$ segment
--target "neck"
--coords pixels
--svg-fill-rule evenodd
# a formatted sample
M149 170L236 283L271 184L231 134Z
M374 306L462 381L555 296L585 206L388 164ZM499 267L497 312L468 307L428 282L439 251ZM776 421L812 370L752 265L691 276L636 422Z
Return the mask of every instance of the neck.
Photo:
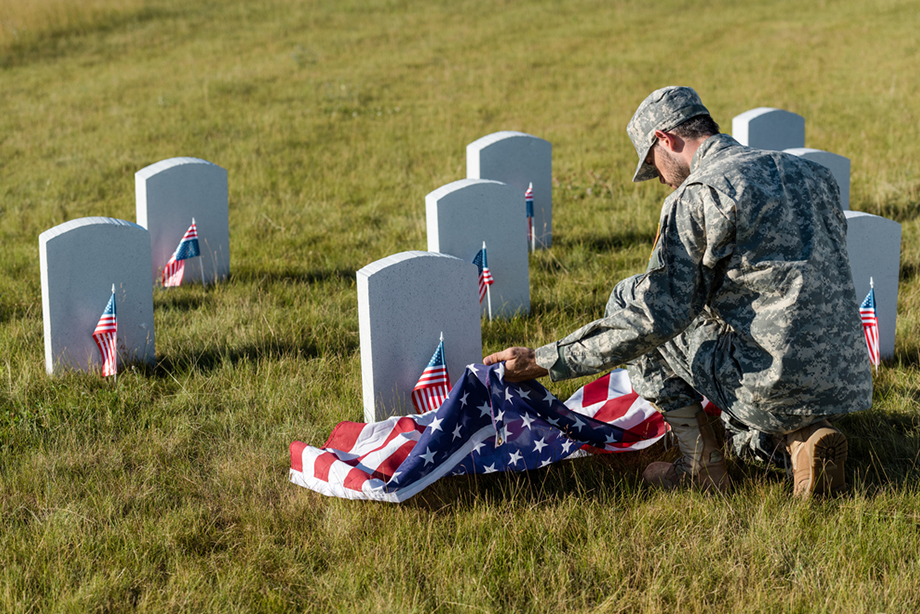
M711 135L699 137L700 138L684 140L682 149L677 155L681 157L689 168L692 160L699 148Z

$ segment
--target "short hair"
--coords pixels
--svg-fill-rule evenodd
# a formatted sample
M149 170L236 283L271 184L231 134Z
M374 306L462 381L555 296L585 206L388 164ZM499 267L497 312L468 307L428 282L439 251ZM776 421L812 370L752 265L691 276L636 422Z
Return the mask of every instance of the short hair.
M710 115L706 114L693 117L673 128L671 132L683 139L693 139L711 136L719 134L719 126Z

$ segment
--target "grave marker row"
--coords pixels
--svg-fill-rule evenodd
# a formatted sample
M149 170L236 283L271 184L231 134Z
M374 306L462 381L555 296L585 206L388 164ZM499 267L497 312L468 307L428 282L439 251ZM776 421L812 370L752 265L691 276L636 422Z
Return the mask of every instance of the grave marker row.
M483 137L467 145L466 153L467 165L467 178L498 181L514 187L523 194L530 188L533 193L533 213L532 217L533 241L537 248L547 248L551 246L552 238L552 148L549 142L529 134L512 131L500 131ZM526 221L527 211L522 198L520 214Z
M507 318L530 312L528 240L536 247L550 247L552 235L552 179L551 146L547 141L524 133L505 131L488 135L467 146L467 177L430 192L425 198L428 252L405 252L379 260L358 271L358 292L365 421L377 421L410 411L410 393L424 367L439 332L443 330L448 371L457 381L466 364L481 361L481 323L483 316ZM479 266L487 250L492 283L480 279Z
M102 366L102 357L91 336L114 283L118 321L116 350L121 361L137 361L152 365L155 360L155 339L151 275L155 284L193 218L197 218L201 256L184 261L190 281L218 281L229 276L229 232L227 174L221 167L197 158L171 158L143 168L135 174L137 224L113 218L91 217L68 221L42 233L39 238L46 371L51 375L59 370L94 370Z

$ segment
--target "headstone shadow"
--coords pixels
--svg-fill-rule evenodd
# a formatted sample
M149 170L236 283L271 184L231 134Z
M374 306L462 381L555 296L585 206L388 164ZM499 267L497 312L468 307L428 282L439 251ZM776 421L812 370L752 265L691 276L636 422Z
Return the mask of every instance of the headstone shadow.
M240 266L230 277L231 281L242 283L263 282L267 281L272 283L285 282L292 282L302 284L311 284L329 281L346 281L351 283L355 278L358 269L345 269L341 268L329 269L304 270L292 268L266 271Z
M206 373L219 369L227 363L235 365L243 361L256 362L268 356L274 359L283 358L295 358L307 360L321 355L321 349L308 340L300 342L281 342L267 339L261 342L240 347L210 348L199 351L190 351L164 356L159 356L156 365L152 370L154 377L171 378L177 373L194 369Z

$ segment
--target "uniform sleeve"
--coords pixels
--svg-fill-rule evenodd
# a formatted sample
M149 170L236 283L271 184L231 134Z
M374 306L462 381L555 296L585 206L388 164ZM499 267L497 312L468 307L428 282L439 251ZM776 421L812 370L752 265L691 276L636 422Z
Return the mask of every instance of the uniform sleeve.
M558 341L536 349L536 362L548 370L553 381L598 373L634 359L665 343L684 330L704 308L733 251L734 243L734 211L710 187L694 184L682 187L668 198L663 207L658 240L655 246L646 273L620 281L611 292L604 317L586 325Z

